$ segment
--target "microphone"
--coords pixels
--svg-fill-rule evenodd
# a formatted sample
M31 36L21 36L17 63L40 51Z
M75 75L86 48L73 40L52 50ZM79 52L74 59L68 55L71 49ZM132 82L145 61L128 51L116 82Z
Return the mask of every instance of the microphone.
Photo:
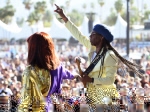
M76 57L75 60L79 61L79 62L83 64L87 61L83 58L81 57Z

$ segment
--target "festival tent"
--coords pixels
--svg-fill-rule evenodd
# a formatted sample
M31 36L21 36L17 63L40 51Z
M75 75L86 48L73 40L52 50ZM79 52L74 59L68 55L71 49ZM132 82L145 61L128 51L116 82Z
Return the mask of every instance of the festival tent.
M20 32L18 33L13 33L12 36L13 37L16 39L25 39L34 33L39 32L44 32L48 33L50 28L44 28L43 21L40 21L35 24L31 26L26 22L27 23L24 23L23 27L22 27Z
M118 14L116 22L114 26L113 25L114 29L113 27L112 34L115 36L113 37L119 39L120 38L125 39L126 38L126 34L127 22L124 20L123 19L120 15L121 14Z
M55 16L53 16L52 25L50 28L50 29L49 33L52 38L57 39L64 39L69 40L69 39L71 36L71 34L63 24L59 22Z
M16 22L16 21L14 17L12 21L10 25L9 23L8 25L4 23L1 21L0 22L0 38L2 39L7 38L5 39L10 39L11 37L17 33L19 33L21 30L21 28L19 28Z
M11 24L8 25L10 29L11 32L14 33L19 33L21 30L21 28L17 25L16 20L17 19L13 18Z
M48 30L45 28L44 29L43 21L40 21L35 24L31 26L26 22L26 24L25 22L22 28L19 28L16 23L11 24L12 28L15 28L16 30L16 32L14 31L11 36L12 37L14 37L16 39L23 39L28 37L34 33L39 32L43 32L41 31L46 32L50 31Z
M34 28L31 27L31 25L30 27L28 23L24 23L24 24L20 32L18 33L11 34L13 35L10 37L17 39L25 39L29 37L30 35L34 33Z
M0 39L6 39L10 38L11 32L11 31L8 25L4 23L0 20Z

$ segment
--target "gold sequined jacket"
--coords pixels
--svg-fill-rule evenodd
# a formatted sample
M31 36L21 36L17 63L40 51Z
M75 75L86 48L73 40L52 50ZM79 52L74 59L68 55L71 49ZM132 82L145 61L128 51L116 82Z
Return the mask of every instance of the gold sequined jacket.
M22 79L23 77L22 82L22 86L20 102L18 109L18 112L28 112L29 109L32 108L33 112L45 112L44 108L45 104L45 98L47 95L49 91L51 82L51 78L48 71L43 69L39 69L38 67L34 67L33 69L33 67L29 65L24 71L23 74ZM32 106L30 105L31 103L32 105Z

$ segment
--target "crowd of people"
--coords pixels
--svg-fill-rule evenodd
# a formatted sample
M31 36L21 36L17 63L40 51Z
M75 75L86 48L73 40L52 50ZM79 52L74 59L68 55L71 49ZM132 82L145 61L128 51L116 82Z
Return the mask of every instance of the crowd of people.
M127 97L130 97L125 100L123 100L126 104L133 103L133 99L130 98L134 96L134 95L142 97L142 100L140 99L141 102L143 100L140 104L144 104L144 102L148 102L150 94L150 58L149 60L150 52L150 47L144 48L146 47L138 49L139 48L134 48L133 52L141 52L142 54L141 59L137 60L139 61L129 58L134 62L139 64L143 67L139 70L143 75L145 77L141 77L134 73L121 63L118 64L118 68L116 76L116 80L115 83L117 88L120 93L121 97L123 95ZM19 96L22 86L21 81L22 83L22 73L26 66L27 66L26 55L27 57L27 52L17 52L16 50L17 54L9 53L13 55L7 56L7 55L3 58L0 59L0 96ZM70 72L74 74L79 74L77 66L75 62L75 58L76 56L80 56L87 60L87 51L85 47L79 44L75 47L68 46L68 44L63 43L63 45L61 46L57 46L57 50L62 64L65 68L69 69ZM62 85L62 94L66 96L79 96L82 94L80 90L84 87L81 81L77 79L73 79L75 80L64 80L63 84ZM84 70L87 66L86 65L86 60L85 63L82 63L82 67ZM138 106L137 110L138 109L143 109L143 106ZM139 103L138 101L134 100L134 101ZM134 110L131 111L134 112Z

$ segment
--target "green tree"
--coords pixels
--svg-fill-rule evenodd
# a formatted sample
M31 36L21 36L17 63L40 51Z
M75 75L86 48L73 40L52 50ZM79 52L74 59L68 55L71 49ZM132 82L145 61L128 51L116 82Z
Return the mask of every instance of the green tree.
M45 28L46 27L50 27L51 24L50 23L52 19L52 15L50 11L48 10L47 10L44 15L43 20Z
M105 3L104 0L98 0L98 2L101 8L100 10L101 16L100 14L100 19L102 22L103 13L102 9Z
M53 7L55 0L50 0L51 7L52 5Z
M145 20L149 19L150 11L149 9L148 11L147 4L144 4L143 8L144 7L143 11L144 9L143 14L142 23L144 23L144 19Z
M26 10L28 10L28 16L27 20L31 26L35 21L33 16L33 12L29 12L31 8L34 4L35 3L31 0L23 0L23 4L24 4Z
M26 9L29 10L31 9L31 7L33 4L32 0L24 0L23 3L24 4Z
M45 1L40 1L42 2L37 2L34 7L34 12L35 10L36 15L37 19L36 17L36 22L39 22L37 21L42 20L46 11L47 6Z
M20 26L21 27L22 26L24 22L24 18L17 18L17 21L16 21L19 27Z
M44 16L44 15L46 12L46 10L47 6L45 1L40 1L42 2L36 2L36 4L34 6L34 11L30 13L28 17L28 21L30 24L31 25L38 22L38 21L43 20Z
M130 0L130 5L133 6L134 2L134 0Z
M7 0L6 4L7 5L2 8L0 8L0 20L1 20L5 23L7 24L11 22L12 20L13 15L14 16L16 9L10 4L10 0Z
M139 9L137 7L133 6L129 9L131 10L130 13L130 24L133 25L138 23L139 21L140 23L140 19L141 17L139 15Z
M36 21L35 18L36 20L36 13L35 12L31 12L28 17L27 21L29 22L29 25L33 25Z
M78 10L73 9L75 10L71 10L73 11L67 15L69 15L71 20L78 26L80 26L83 21L83 15L85 14L81 14L83 13L76 11Z
M117 13L121 13L123 8L123 4L122 0L117 0L115 3L115 8L117 12Z
M144 20L150 19L149 18L150 14L150 10L146 10L144 13Z
M103 7L105 3L104 0L98 0L99 5L102 7Z
M110 26L114 25L115 24L117 19L117 15L113 8L111 8L110 11L111 12L109 16L108 16L104 22L106 24Z

